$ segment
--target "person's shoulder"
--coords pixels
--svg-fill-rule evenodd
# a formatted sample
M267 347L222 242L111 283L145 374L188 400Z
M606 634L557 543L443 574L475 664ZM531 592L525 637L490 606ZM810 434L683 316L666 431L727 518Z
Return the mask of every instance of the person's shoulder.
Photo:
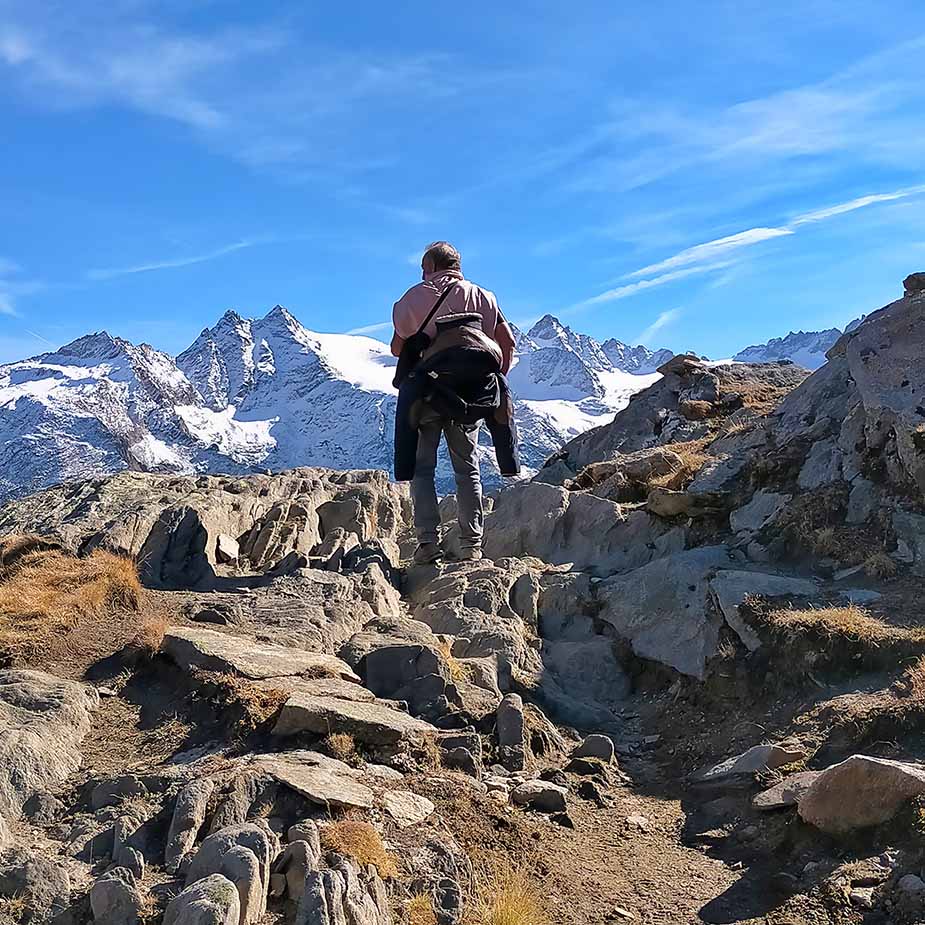
M480 296L494 306L497 306L497 298L494 292L470 280L467 280L470 286L480 294Z
M428 284L425 280L417 283L409 288L396 302L396 306L405 306L417 302L421 295L428 290Z

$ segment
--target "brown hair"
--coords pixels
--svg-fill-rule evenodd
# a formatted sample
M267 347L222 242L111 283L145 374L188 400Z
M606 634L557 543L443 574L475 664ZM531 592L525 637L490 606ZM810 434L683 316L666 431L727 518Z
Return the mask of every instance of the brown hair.
M421 261L429 259L435 271L448 270L459 270L461 266L461 258L457 248L445 241L431 243L427 248Z

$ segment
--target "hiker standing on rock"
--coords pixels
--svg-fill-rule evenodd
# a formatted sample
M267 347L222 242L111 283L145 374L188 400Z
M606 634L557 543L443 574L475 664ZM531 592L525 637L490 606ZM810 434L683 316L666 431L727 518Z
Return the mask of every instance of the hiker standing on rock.
M434 562L442 556L439 533L440 520L434 480L441 434L445 436L456 482L461 560L480 560L483 519L482 490L477 452L480 421L485 420L491 434L502 475L519 475L512 402L505 377L511 366L515 346L513 332L501 313L494 295L462 277L460 253L446 241L429 245L422 259L423 281L408 290L394 306L391 352L399 358L394 384L399 390L395 431L395 476L398 481L410 480L418 545L414 558L419 565Z

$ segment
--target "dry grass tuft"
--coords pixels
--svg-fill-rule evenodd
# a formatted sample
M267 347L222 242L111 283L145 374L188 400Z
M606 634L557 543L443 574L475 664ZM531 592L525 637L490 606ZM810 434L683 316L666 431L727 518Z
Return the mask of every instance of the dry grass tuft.
M353 858L362 866L373 864L383 879L395 879L400 875L395 855L387 850L379 833L374 826L366 822L346 819L330 823L321 829L321 839L323 847L327 850Z
M150 657L159 651L170 621L162 611L150 611L144 615L139 623L138 630L133 639L133 644L142 649L144 653Z
M339 732L329 734L325 739L323 743L329 755L337 759L352 765L359 763L359 756L353 736L348 733Z
M867 558L863 564L866 575L871 578L881 579L893 577L897 574L898 566L894 559L882 551L873 554Z
M524 870L508 864L494 865L478 872L476 876L476 893L466 919L466 925L547 925L549 920L545 910L541 886Z
M450 672L451 677L454 682L463 681L468 678L468 672L466 666L453 655L450 644L444 640L440 640L438 644L438 650L441 656L445 661Z
M662 448L673 452L679 456L681 461L679 466L671 472L650 479L648 487L653 488L659 487L674 490L682 490L690 484L706 462L712 458L710 454L706 452L706 447L712 438L704 438L698 440L668 444Z
M840 636L870 645L891 641L911 631L896 628L871 615L859 605L850 605L802 609L786 609L774 611L769 614L768 619L773 626L793 632L798 632L810 629L831 636Z
M57 550L39 548L18 557L0 582L0 648L19 656L36 655L52 640L64 634L82 618L99 616L117 610L140 611L145 596L133 560L98 549L85 558L78 558Z
M421 893L413 896L406 908L407 918L408 925L437 925L437 919L433 909L433 904L430 895Z

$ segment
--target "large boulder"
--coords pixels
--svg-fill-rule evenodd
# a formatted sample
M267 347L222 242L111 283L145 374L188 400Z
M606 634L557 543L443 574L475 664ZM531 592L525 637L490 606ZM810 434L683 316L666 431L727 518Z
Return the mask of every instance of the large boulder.
M79 767L81 762L80 744L90 728L93 713L99 705L99 696L94 688L77 682L62 679L37 671L18 669L0 670L0 815L10 819L19 818L27 800L57 787Z
M164 866L170 872L176 872L193 849L200 831L204 824L210 798L215 790L214 782L209 778L200 778L187 783L177 796L165 847Z
M513 486L501 493L491 514L486 518L483 550L489 558L534 556L550 564L568 564L601 576L628 570L684 548L686 532L682 527L668 525L661 519L641 510L626 511L618 503L583 492L570 492L566 489L537 482L524 482Z
M703 678L707 661L716 654L721 620L710 607L710 580L717 571L732 564L726 546L710 546L678 553L655 561L625 575L615 576L600 582L596 591L601 608L598 618L612 625L617 635L628 642L636 655L659 662L687 675Z
M139 925L144 905L144 898L132 873L124 867L116 867L104 873L90 888L89 896L94 924L99 925Z
M828 768L817 777L800 799L798 807L799 814L805 821L830 834L836 835L882 823L893 817L903 804L925 792L925 766L921 765L861 755L853 755L844 761Z

